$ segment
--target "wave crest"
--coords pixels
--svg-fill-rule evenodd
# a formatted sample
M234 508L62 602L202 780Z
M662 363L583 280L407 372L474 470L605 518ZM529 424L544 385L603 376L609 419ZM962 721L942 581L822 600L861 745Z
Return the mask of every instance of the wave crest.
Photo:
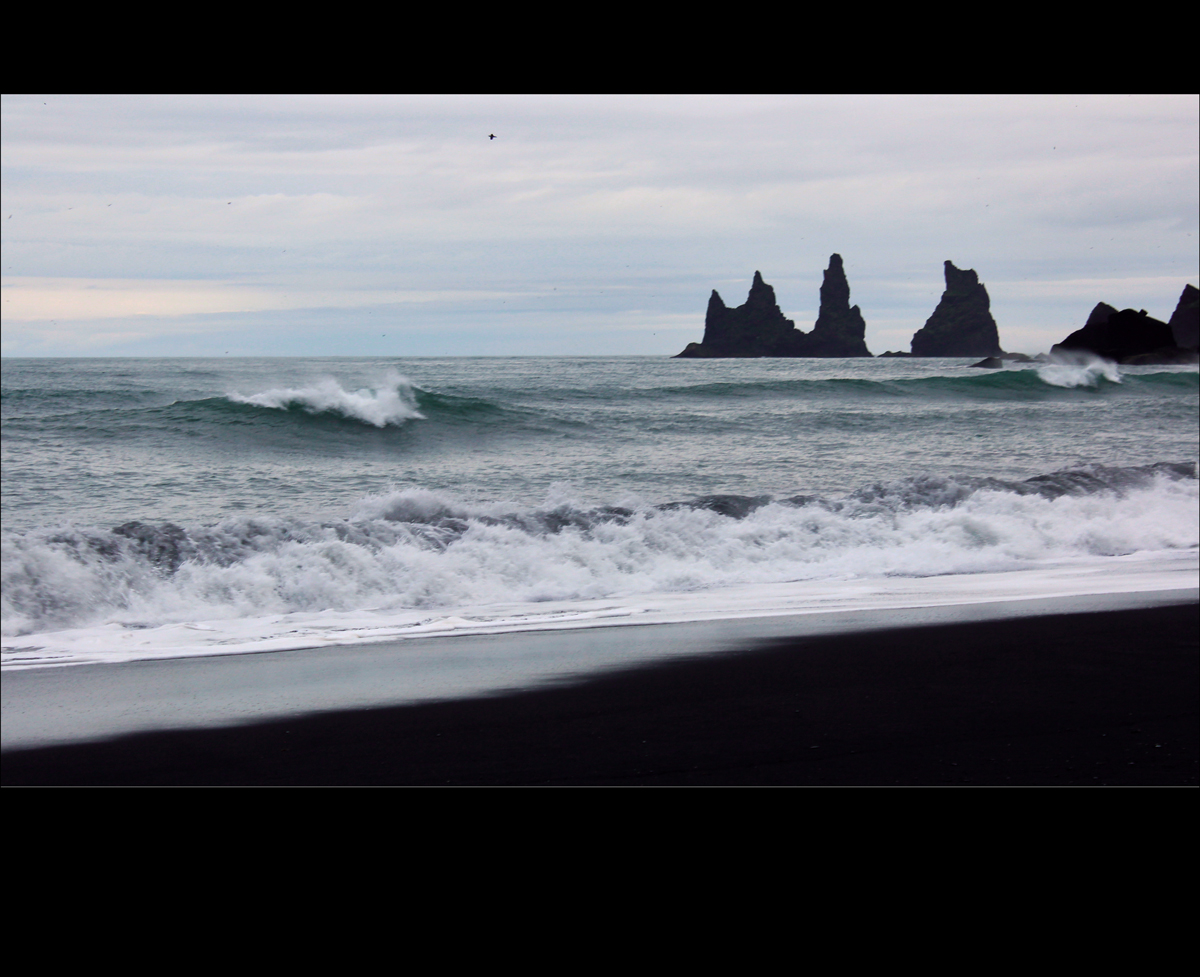
M1051 362L1039 366L1036 372L1041 380L1050 385L1060 387L1097 387L1102 379L1112 383L1121 383L1122 379L1117 363L1087 354L1078 354L1070 357L1057 357Z
M9 635L91 626L155 627L169 622L242 618L306 611L448 607L692 591L736 585L888 575L915 577L1025 568L1046 560L1089 558L1197 547L1196 470L1190 462L1118 469L1095 466L1037 476L1024 482L936 477L872 484L839 499L708 496L678 503L582 507L556 495L539 508L504 502L467 502L427 490L407 490L362 500L351 517L319 522L277 517L231 518L204 528L130 521L109 531L71 527L3 533L2 632Z
M362 388L353 391L345 389L332 377L323 378L308 386L293 388L276 388L247 396L235 393L226 394L229 401L285 411L297 408L314 415L328 413L363 422L379 428L402 425L407 421L426 417L417 409L414 388L408 380L394 371L390 371L376 388Z

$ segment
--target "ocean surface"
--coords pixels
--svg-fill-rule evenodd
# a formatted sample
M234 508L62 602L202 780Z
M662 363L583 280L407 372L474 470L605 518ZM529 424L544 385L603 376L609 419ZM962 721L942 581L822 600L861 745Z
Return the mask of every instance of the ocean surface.
M3 661L10 668L318 646L409 635L585 624L671 606L680 620L735 606L748 614L853 592L867 581L910 582L1001 573L1035 597L1047 573L1083 577L1123 567L1196 564L1200 387L1196 367L1028 364L983 371L960 359L716 360L613 358L429 358L5 359L2 366Z

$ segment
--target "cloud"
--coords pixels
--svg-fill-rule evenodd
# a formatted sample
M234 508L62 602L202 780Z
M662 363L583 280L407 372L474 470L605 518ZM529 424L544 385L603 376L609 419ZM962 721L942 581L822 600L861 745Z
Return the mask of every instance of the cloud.
M307 289L213 281L85 279L6 278L1 289L5 321L17 322L95 320L136 316L170 317L320 308L354 308L413 303L461 303L513 298L519 293L478 290L427 290Z
M940 293L942 260L975 269L1020 321L1039 321L1035 304L1074 301L1087 305L1120 292L1126 279L1173 281L1196 277L1198 200L1197 103L1192 97L675 97L655 98L557 97L59 97L3 98L3 272L23 321L256 314L276 311L424 306L482 316L495 296L596 296L592 308L561 309L563 327L588 313L617 317L634 310L701 318L709 289L748 279L756 268L778 285L785 309L812 305L829 253L840 252L869 325L919 317L928 293ZM1048 332L1077 314L1064 306L1048 316ZM496 310L513 322L509 298L499 297ZM544 327L529 306L530 338Z

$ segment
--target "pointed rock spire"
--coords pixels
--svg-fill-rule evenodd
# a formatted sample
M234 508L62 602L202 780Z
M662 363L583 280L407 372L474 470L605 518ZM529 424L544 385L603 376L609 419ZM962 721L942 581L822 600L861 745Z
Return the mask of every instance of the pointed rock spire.
M914 356L961 357L1002 356L997 326L990 312L990 300L984 285L979 282L977 273L971 269L961 270L948 260L944 262L945 288L938 305L923 327L913 336L911 349Z
M773 287L764 282L760 272L756 270L745 307L754 311L768 313L773 309L777 310L777 302Z
M1195 350L1200 344L1200 290L1188 283L1182 293L1176 308L1169 321L1175 343L1178 347Z
M805 355L814 356L842 357L871 356L865 344L865 323L858 306L851 307L849 303L850 291L841 256L835 252L830 258L820 290L820 310L813 330L808 336L810 340Z
M796 338L802 336L791 321L784 317L778 306L773 288L763 280L761 273L756 271L746 302L737 308L728 308L715 289L710 296L706 317L704 337L700 344L691 343L680 355L687 358L787 356L795 355Z
M820 289L821 309L823 314L827 309L831 314L849 310L849 303L850 291L844 270L843 258L839 254L835 253L830 256L828 268L824 271L823 282Z
M730 311L723 301L718 292L714 289L710 297L706 315L704 336L700 345L703 349L699 352L694 351L686 355L716 356L712 351L724 345L724 338L729 330L729 323ZM688 349L698 346L694 343L689 345Z
M833 254L821 288L821 311L813 332L805 334L781 313L773 288L763 280L761 272L755 272L746 303L735 308L727 307L715 289L711 294L706 315L704 336L701 343L691 343L677 356L687 358L741 357L834 357L871 356L864 342L865 326L859 308L849 306L849 289L840 255Z

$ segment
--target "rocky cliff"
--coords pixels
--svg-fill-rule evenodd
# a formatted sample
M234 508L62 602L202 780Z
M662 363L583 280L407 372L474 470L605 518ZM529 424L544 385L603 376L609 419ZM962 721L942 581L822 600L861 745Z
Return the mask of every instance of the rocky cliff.
M911 347L913 356L962 357L986 357L1004 355L999 343L997 326L990 312L990 300L985 287L979 280L975 270L960 270L948 259L944 264L946 287L936 308L923 327L913 337Z
M736 308L727 307L716 290L712 292L707 311L702 343L690 343L677 357L684 358L757 357L832 357L871 356L865 344L865 323L857 306L850 308L849 289L840 255L833 254L824 276L818 319L811 333L805 333L795 327L794 322L784 317L776 301L774 289L764 282L760 272L756 271L747 301Z

